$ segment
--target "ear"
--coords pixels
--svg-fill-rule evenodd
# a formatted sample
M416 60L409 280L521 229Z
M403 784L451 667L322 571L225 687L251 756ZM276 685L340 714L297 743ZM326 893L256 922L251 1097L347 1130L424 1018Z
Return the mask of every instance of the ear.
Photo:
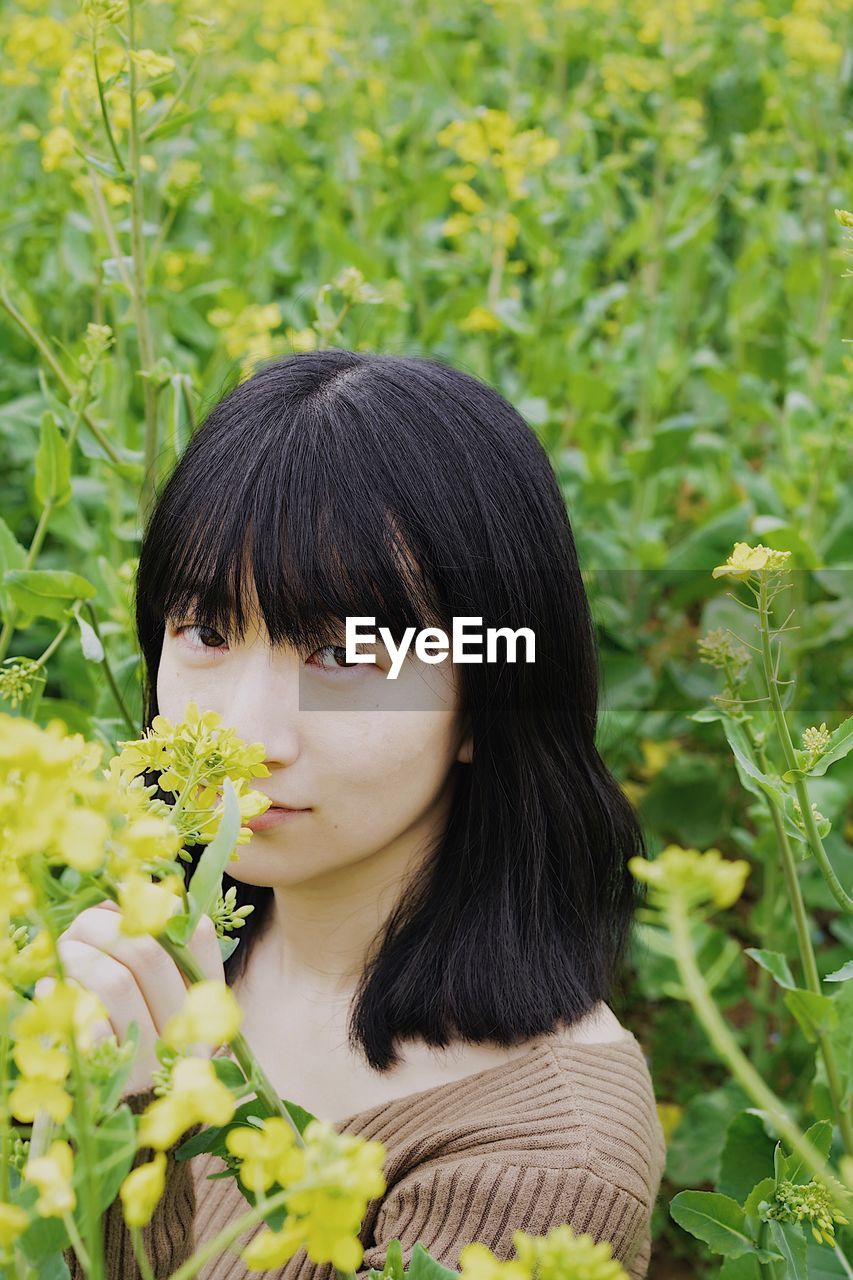
M473 756L473 740L469 734L462 743L457 754L457 761L464 763L471 763Z

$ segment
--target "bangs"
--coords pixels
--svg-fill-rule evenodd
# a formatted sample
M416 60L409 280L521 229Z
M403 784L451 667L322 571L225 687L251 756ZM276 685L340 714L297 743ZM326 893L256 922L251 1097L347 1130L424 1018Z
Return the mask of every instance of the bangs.
M417 630L441 624L447 612L410 541L377 472L377 459L368 449L336 447L334 434L298 414L270 448L270 436L251 466L236 448L216 466L195 467L188 455L170 483L159 505L156 531L150 542L159 571L146 573L148 588L145 604L150 616L176 624L192 618L193 624L241 639L259 609L274 648L287 644L301 653L340 640L346 616L370 616L398 640L411 625Z

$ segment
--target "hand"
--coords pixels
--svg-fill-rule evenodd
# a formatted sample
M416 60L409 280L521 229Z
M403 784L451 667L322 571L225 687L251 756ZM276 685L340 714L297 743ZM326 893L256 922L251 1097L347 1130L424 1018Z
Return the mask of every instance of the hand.
M191 984L162 946L151 936L129 936L119 933L120 908L110 900L83 910L58 939L58 950L67 976L100 998L108 1012L108 1020L102 1020L92 1029L95 1041L114 1033L120 1045L125 1040L131 1021L137 1021L139 1030L137 1053L125 1090L126 1095L151 1089L154 1072L159 1066L154 1044L169 1018L183 1007L187 989ZM204 913L188 945L206 978L224 981L224 966L213 921ZM55 984L55 978L43 977L34 985L37 995ZM215 1046L199 1045L190 1052L212 1057Z

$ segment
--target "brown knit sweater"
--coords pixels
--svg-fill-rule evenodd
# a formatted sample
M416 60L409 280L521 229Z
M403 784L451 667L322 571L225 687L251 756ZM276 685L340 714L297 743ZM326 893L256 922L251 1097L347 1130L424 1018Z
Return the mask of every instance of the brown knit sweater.
M443 1265L458 1269L458 1252L468 1241L482 1241L501 1259L514 1257L512 1233L518 1229L539 1237L561 1223L611 1244L632 1280L645 1280L650 1260L650 1220L664 1168L666 1150L646 1058L634 1034L615 1041L593 1044L567 1043L558 1035L543 1037L531 1050L505 1063L350 1115L334 1125L337 1131L382 1141L388 1150L384 1168L387 1192L369 1203L360 1234L365 1254L359 1276L384 1265L387 1242L400 1238L406 1268L418 1240ZM157 1280L164 1280L188 1256L249 1208L233 1178L209 1181L207 1176L225 1168L220 1159L207 1153L178 1163L169 1152L166 1193L143 1235ZM264 1227L258 1224L241 1235L225 1256L203 1265L199 1280L244 1280L262 1273L277 1280L333 1280L333 1266L312 1264L302 1247L280 1270L250 1273L236 1253ZM117 1200L103 1219L109 1280L141 1280ZM154 1097L149 1091L126 1099L137 1113ZM73 1280L83 1280L71 1251L66 1255ZM152 1156L142 1150L135 1163Z

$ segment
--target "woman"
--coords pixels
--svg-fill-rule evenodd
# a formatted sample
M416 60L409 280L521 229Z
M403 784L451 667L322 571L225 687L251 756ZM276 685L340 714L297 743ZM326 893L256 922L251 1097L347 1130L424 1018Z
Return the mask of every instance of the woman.
M382 1267L388 1240L400 1238L407 1266L416 1240L450 1268L464 1243L477 1239L510 1258L514 1229L542 1235L561 1222L611 1242L633 1280L648 1273L650 1219L666 1154L644 1053L605 1003L621 968L639 891L625 864L645 847L635 814L595 748L598 678L595 637L564 501L544 450L521 416L489 386L436 360L327 350L290 356L262 367L212 408L160 495L146 529L138 570L136 618L146 670L145 718L181 719L188 701L218 712L244 739L265 743L269 773L260 789L291 811L251 823L256 832L224 879L253 910L223 971L243 1009L246 1036L280 1094L346 1131L385 1142L387 1194L370 1205L362 1226L363 1268ZM115 910L85 910L64 936L64 958L104 1000L120 1040L135 1018L143 1045L128 1099L137 1112L149 1101L154 1038L183 1000L184 982L155 941L119 937ZM247 1208L233 1180L207 1180L222 1161L203 1155L170 1167L168 1192L145 1235L158 1277ZM409 649L396 680L388 679L394 650L408 627L451 630L459 617L535 634L535 661L498 643L493 661L427 661ZM107 1247L115 1276L138 1275L116 1204L107 1217ZM347 660L346 618L371 617L377 639L357 646L370 663ZM223 976L216 939L208 927L192 943L208 977ZM291 1280L332 1275L300 1251L276 1274ZM248 1273L234 1253L202 1270L202 1280L233 1280Z

